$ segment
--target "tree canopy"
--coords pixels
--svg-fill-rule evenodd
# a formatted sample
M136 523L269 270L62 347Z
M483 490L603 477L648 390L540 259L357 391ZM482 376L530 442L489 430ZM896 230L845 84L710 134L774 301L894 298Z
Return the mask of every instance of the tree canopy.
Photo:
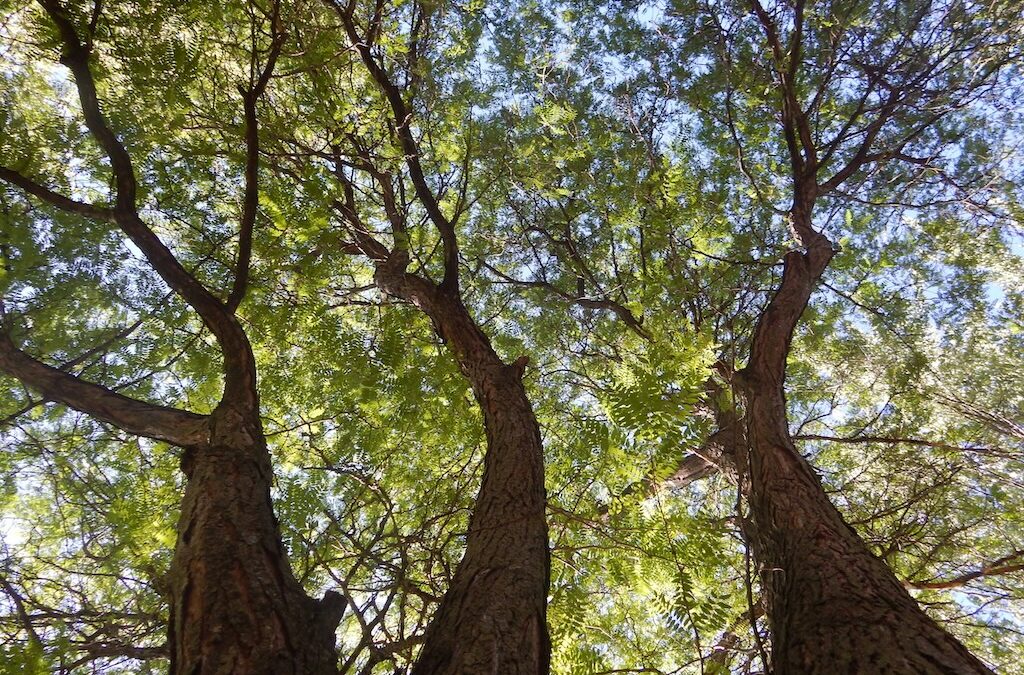
M854 634L883 605L943 658L1024 675L1024 90L1024 7L1013 0L230 0L0 0L0 662L13 673L338 672L345 674L476 672L527 673L797 673L857 662L848 672L880 672L844 653L823 651L812 632ZM251 637L224 648L229 632Z

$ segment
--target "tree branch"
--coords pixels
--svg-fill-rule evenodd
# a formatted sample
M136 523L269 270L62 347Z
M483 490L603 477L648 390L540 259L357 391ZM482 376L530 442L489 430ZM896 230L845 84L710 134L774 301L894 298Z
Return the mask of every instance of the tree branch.
M458 246L454 225L442 212L436 197L427 183L420 159L421 153L411 127L413 115L406 104L398 87L392 83L387 73L374 56L372 50L372 34L365 39L360 37L353 14L354 6L343 7L335 0L324 0L338 14L349 40L358 52L368 72L389 103L392 113L395 132L401 145L414 189L428 216L440 234L443 246L444 274L439 289L449 292L457 292L459 287Z
M255 365L248 341L241 326L223 303L185 269L159 238L139 217L136 201L137 183L129 154L108 125L99 103L95 82L89 65L90 49L81 42L65 9L57 0L38 0L56 26L63 44L61 63L70 69L74 78L87 128L109 159L114 176L116 197L113 219L134 244L139 248L162 279L196 311L218 340L224 359L225 397L250 410L256 410L257 402Z
M482 261L483 266L489 271L499 277L503 282L516 286L541 289L568 302L588 309L607 310L612 312L640 337L646 340L652 340L651 334L643 328L641 320L627 307L616 301L606 298L595 298L581 297L564 291L549 282L536 280L521 280L505 274L485 261Z
M40 392L46 399L60 403L131 433L167 442L182 447L199 445L207 441L209 433L207 417L178 409L147 403L119 394L99 385L85 381L69 373L43 363L17 348L5 331L0 330L0 371L17 379L27 386Z
M800 41L802 37L803 2L798 2L791 48L795 51L788 55L782 44L776 23L761 4L759 0L751 0L751 6L763 29L775 63L775 69L780 81L783 97L782 116L783 130L791 160L791 166L794 178L798 182L807 175L813 176L817 166L816 150L806 118L800 105L795 84L799 65Z
M1014 551L1013 553L981 566L979 569L942 581L933 580L929 581L922 581L904 580L904 586L916 589L948 589L960 587L971 581L988 576L1004 575L1024 570L1024 563L1014 562L1024 558L1024 551Z
M103 221L114 221L114 213L109 209L71 199L48 188L36 182L17 171L0 165L0 179L18 187L43 201L64 211Z
M266 89L283 46L285 35L280 25L280 1L275 1L271 18L272 40L267 60L256 82L250 84L249 88L241 90L244 106L246 153L245 176L245 189L240 223L238 255L233 286L225 304L228 312L235 312L246 294L250 269L253 231L257 214L259 191L258 178L260 149L256 105ZM256 59L254 44L252 59Z
M900 444L963 452L969 452L981 454L989 454L998 456L1015 457L1019 455L994 448L964 446L921 439L883 436L862 436L844 437L816 434L798 434L793 436L793 439L803 441L812 440L853 444Z

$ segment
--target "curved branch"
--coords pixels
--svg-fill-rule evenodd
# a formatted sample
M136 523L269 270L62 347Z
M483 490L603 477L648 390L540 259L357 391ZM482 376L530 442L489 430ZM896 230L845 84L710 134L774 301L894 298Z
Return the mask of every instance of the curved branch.
M18 187L48 204L64 211L103 221L114 221L114 212L109 209L74 200L52 190L36 182L17 171L0 165L0 179Z
M549 282L536 280L523 280L507 275L485 261L481 261L484 267L497 276L505 283L520 287L541 289L572 304L588 309L611 311L633 331L642 338L649 341L654 337L642 326L642 319L637 317L628 307L608 298L594 298L582 297L564 291Z
M253 231L257 214L259 192L258 177L260 148L256 104L266 89L283 46L285 35L280 26L280 3L275 1L271 19L273 36L267 61L256 81L247 89L241 89L244 105L246 156L243 207L240 223L238 255L233 286L225 304L228 311L233 313L243 300L247 290L251 260ZM257 59L254 45L253 60Z
M241 326L227 307L200 282L184 268L170 250L139 216L136 202L137 182L129 153L108 124L99 103L95 81L89 65L90 50L88 45L82 43L66 10L57 0L38 0L56 26L63 45L61 63L70 69L77 88L86 126L109 160L114 176L116 199L112 216L117 225L142 252L160 277L194 309L216 337L224 357L225 397L251 411L257 408L255 364L248 341Z

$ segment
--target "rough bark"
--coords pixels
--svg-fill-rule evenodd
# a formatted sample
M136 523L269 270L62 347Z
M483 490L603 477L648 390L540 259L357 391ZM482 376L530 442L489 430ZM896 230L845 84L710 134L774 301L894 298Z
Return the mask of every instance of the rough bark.
M405 167L416 197L441 238L444 273L439 284L409 272L408 223L398 206L390 175L373 167L374 161L357 145L356 150L378 186L394 240L392 251L375 239L359 215L354 186L342 170L335 173L344 186L345 199L335 206L348 223L357 248L376 264L375 281L380 290L414 304L430 318L472 387L483 416L488 444L481 488L470 521L463 558L425 636L424 647L412 672L416 675L482 675L486 673L545 675L548 671L550 651L546 615L549 569L542 443L539 428L521 380L525 362L503 363L464 305L459 284L459 249L456 228L459 207L451 218L444 213L419 159L423 155L414 131L414 87L401 87L392 80L388 65L376 48L377 35L372 27L362 31L353 6L325 0L339 18L351 44L391 109L393 138L404 150ZM417 58L413 52L408 65L413 68Z
M188 478L171 572L170 671L173 675L324 675L338 672L334 632L342 615L343 599L330 591L319 603L307 596L293 576L272 509L270 487L272 478L270 457L257 420L223 403L212 416L210 444L187 450L181 465Z
M772 633L772 659L775 675L827 673L892 673L915 674L990 673L986 667L924 613L881 559L876 558L831 503L811 467L798 453L789 432L784 389L785 366L794 329L816 283L833 255L830 241L812 229L809 208L797 205L791 214L794 233L806 250L788 253L780 287L761 316L753 338L749 363L733 380L745 397L748 451L746 465L739 467L749 481L747 534L762 575L764 597Z
M42 363L15 348L6 334L0 329L0 371L15 376L44 395L125 430L186 446L181 466L188 479L178 529L178 539L169 577L171 610L168 647L173 675L336 674L335 630L343 613L343 598L331 592L320 603L307 597L291 572L272 507L270 492L272 477L270 457L256 413L224 403L209 417L131 399Z
M376 279L382 289L417 304L433 321L470 383L483 415L487 440L484 474L467 533L466 552L426 634L424 648L413 670L414 675L545 675L549 670L550 646L546 622L546 601L549 583L549 558L545 504L543 453L539 427L521 380L524 363L506 364L496 354L486 336L474 322L456 291L447 291L419 277L404 273L390 273L380 266Z

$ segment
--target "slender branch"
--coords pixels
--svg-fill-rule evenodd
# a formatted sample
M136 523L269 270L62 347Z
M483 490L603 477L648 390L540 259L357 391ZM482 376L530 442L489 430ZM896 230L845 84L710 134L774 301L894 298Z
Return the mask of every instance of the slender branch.
M109 209L71 199L48 188L36 182L17 171L0 165L0 179L18 187L46 203L68 212L103 221L113 221L114 213Z
M780 81L783 98L782 115L783 131L789 152L794 179L800 179L807 173L813 175L816 165L816 160L813 156L814 148L807 125L799 104L795 86L796 64L791 62L787 67L787 56L775 22L758 0L752 0L750 5L762 26L775 63L775 69ZM800 33L795 30L793 40L798 39ZM805 163L805 153L809 161ZM800 143L804 144L802 153Z
M363 39L359 34L353 14L354 5L344 7L335 0L325 0L330 7L336 11L351 42L358 52L368 72L389 103L392 113L394 129L405 155L405 159L416 194L431 221L438 230L443 244L444 274L440 287L444 291L457 292L459 287L458 246L454 225L441 211L437 198L428 184L420 160L421 154L418 143L412 131L412 114L405 102L401 92L372 53L372 34Z
M981 454L990 454L1000 456L1015 456L1017 454L993 448L964 446L922 439L881 436L862 436L844 437L816 434L799 434L792 436L794 440L808 441L812 440L853 444L899 444L916 446L960 452L969 452Z
M14 605L17 616L29 638L36 646L42 648L44 644L35 628L31 617L26 610L26 599L15 588L6 577L0 574L0 585L8 596Z
M273 7L271 20L273 36L267 61L256 82L247 89L241 89L244 106L246 153L245 176L245 188L242 213L240 221L238 255L233 286L225 304L228 311L235 312L246 294L251 260L253 230L257 214L259 193L258 177L260 148L256 104L266 89L283 46L285 35L280 26L280 2L276 1ZM254 47L253 59L257 58Z
M871 161L869 157L871 149L879 133L889 119L896 104L896 94L894 90L880 112L879 116L866 127L864 137L859 147L850 160L829 179L820 184L819 189L820 194L825 194L835 189L864 166Z
M81 42L66 10L57 0L38 0L55 25L63 44L61 63L72 71L81 101L82 110L87 127L110 161L116 184L116 205L118 211L135 212L137 184L130 156L108 125L100 109L95 83L88 64L89 46Z
M1024 570L1024 563L1014 562L1024 558L1024 551L1014 551L1013 553L986 564L977 569L943 581L934 580L924 581L905 580L904 585L909 588L920 589L948 589L960 587L979 578L1009 574Z
M366 256L378 264L388 261L392 255L385 245L372 236L369 229L359 216L355 202L354 189L350 181L341 176L346 201L335 200L331 203L335 210L339 212L348 224L349 229L356 241L352 243ZM347 245L340 248L342 253L352 253L351 247Z
M72 644L72 647L78 651L85 652L84 656L67 665L69 670L86 664L91 661L102 658L112 658L120 657L143 661L163 658L167 658L169 654L169 648L166 644L161 646L147 647L123 644L112 642L97 641L80 644Z
M613 313L638 335L646 340L652 340L651 334L643 328L641 320L627 307L618 302L607 298L595 298L581 297L564 291L549 282L536 280L522 280L509 276L483 260L482 265L489 271L499 277L503 282L516 286L541 289L569 302L588 309L608 310Z

